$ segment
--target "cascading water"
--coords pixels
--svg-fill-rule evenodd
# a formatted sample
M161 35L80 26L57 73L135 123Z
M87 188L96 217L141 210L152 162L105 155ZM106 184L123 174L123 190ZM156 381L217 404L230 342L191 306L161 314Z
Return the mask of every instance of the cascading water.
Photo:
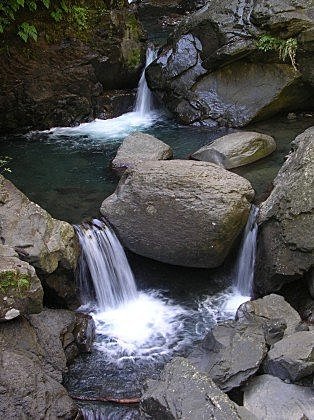
M255 263L256 253L257 235L258 231L257 218L259 210L256 206L252 205L248 220L246 225L238 259L237 264L237 269L235 281L234 285L240 294L244 296L251 296L253 284L254 276Z
M81 244L82 253L78 275L78 279L83 295L87 293L88 297L92 295L86 282L86 268L88 268L95 292L97 305L100 310L105 310L115 308L120 305L136 298L138 294L132 272L123 249L114 232L102 221L95 219L91 222L75 227Z
M150 114L154 111L153 95L148 86L146 81L145 72L146 67L154 61L157 55L157 52L153 45L149 45L147 49L146 54L146 65L144 70L141 76L138 87L136 100L135 107L134 111L140 115L143 116Z
M130 133L136 131L146 129L155 124L160 117L159 113L154 109L153 96L147 85L145 74L146 67L156 58L157 52L153 45L149 45L146 54L146 64L139 81L136 99L133 111L124 114L118 117L110 119L96 119L89 123L83 123L76 127L56 127L46 132L52 137L69 136L87 136L92 139L103 140L117 139L125 137Z

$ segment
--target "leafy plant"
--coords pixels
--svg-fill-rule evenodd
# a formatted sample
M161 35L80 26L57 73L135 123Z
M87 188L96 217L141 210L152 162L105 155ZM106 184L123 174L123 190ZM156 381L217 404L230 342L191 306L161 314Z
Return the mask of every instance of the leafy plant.
M298 46L296 38L283 39L266 34L264 34L258 39L257 44L258 49L264 52L273 51L277 51L280 60L285 61L289 57L292 65L295 71L297 71L296 60L296 52Z
M27 276L22 275L13 271L7 271L0 274L0 289L3 293L7 293L8 289L13 289L18 291L20 295L25 291L29 290L30 286L30 282Z
M7 156L0 156L0 174L2 174L6 172L9 173L11 172L11 170L7 165L11 160L11 158Z

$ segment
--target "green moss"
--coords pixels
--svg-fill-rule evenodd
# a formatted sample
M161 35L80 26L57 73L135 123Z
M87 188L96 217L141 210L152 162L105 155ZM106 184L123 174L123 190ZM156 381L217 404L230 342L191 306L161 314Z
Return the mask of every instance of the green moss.
M127 57L126 58L126 63L127 67L132 68L130 69L135 69L139 67L141 63L141 51L140 47L134 47L136 48L131 49Z
M29 290L30 286L30 278L25 275L19 273L14 271L6 271L1 273L0 274L0 290L4 293L14 292L18 292L20 295Z

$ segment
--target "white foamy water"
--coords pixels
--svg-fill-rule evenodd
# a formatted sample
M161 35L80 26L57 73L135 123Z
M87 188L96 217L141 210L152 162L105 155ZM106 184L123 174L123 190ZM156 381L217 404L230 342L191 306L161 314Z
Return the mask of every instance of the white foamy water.
M155 292L145 293L140 291L138 297L114 309L101 312L96 312L92 314L96 324L96 332L102 337L96 344L96 348L106 353L109 360L117 363L129 360L154 360L161 357L170 356L175 352L180 350L190 343L191 338L186 333L185 320L193 313L177 305L173 304L171 301L164 299Z

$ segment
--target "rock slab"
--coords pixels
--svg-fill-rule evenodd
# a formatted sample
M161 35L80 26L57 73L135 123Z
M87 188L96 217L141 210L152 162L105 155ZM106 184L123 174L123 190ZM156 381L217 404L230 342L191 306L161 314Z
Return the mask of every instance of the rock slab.
M293 149L274 181L274 188L266 201L261 204L259 216L259 239L257 251L257 260L255 280L255 291L257 295L264 295L278 290L284 284L301 278L314 265L314 237L312 233L314 221L314 127L311 127L298 136L292 143Z
M254 192L248 181L214 164L203 162L171 160L173 161L144 162L125 172L115 192L102 203L101 213L115 228L124 245L135 253L170 264L195 267L216 267L221 265L246 222Z
M133 168L135 165L144 161L164 160L171 159L173 155L171 148L166 144L155 137L151 135L139 132L129 135L123 142L119 148L115 157L112 162L112 167L119 170L129 168Z
M276 148L276 143L273 137L264 134L253 132L237 132L218 138L208 145L205 146L193 153L191 157L196 160L207 161L207 154L211 152L213 149L225 156L227 159L224 165L226 169L229 169L249 164L258 160L272 153Z

